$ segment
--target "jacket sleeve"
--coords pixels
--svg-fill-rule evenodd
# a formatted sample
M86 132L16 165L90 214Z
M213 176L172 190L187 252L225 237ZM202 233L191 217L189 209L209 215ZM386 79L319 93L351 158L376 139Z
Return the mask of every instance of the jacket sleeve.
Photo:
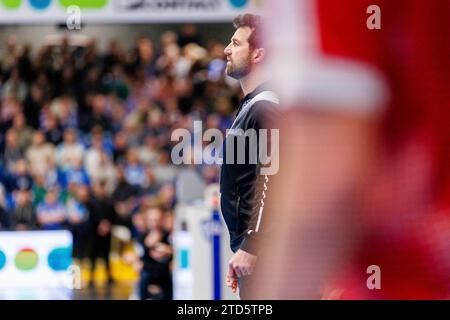
M254 184L254 192L251 200L252 210L250 220L242 243L240 249L254 255L258 255L258 249L261 238L268 236L268 227L265 223L264 217L267 213L265 209L268 195L272 192L271 187L271 183L277 170L278 157L279 145L279 130L273 126L279 116L279 112L275 104L267 102L260 102L255 105L255 112L251 115L255 117L255 127L258 133L258 144L261 139L266 139L267 143L262 142L263 150L258 149L259 155L258 159L261 160L261 154L264 153L270 157L270 162L266 164L263 162L258 162L256 178ZM260 129L267 129L266 134L262 135ZM278 132L278 135L273 132L274 130Z

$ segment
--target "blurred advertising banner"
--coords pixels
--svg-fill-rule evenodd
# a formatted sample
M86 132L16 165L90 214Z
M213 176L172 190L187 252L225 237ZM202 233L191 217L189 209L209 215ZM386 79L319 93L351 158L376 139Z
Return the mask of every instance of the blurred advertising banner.
M262 8L264 0L0 0L0 24L53 23L65 23L72 19L81 19L81 23L130 23L173 22L225 22L230 21L238 14L250 11L254 13Z
M10 289L72 289L73 284L72 263L72 234L68 231L16 231L12 232L0 232L0 291L5 292Z
M173 274L174 300L236 300L240 298L237 293L232 293L231 289L227 287L225 278L228 267L228 262L232 255L229 245L230 241L228 232L219 210L219 184L211 184L205 190L204 199L188 203L179 203L176 209L173 240L174 246L174 261Z

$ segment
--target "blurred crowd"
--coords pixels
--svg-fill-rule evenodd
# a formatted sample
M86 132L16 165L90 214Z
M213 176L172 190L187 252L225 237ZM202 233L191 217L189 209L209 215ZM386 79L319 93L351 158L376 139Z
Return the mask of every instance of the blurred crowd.
M146 281L140 297L150 294L147 285L153 281L146 270L167 282L166 270L171 257L170 236L176 199L175 184L179 167L172 165L170 153L175 143L171 141L171 132L176 128L192 129L193 120L202 120L205 128L218 128L223 131L231 125L233 109L240 97L239 88L224 76L224 45L217 41L204 41L193 25L183 27L181 34L169 31L162 34L158 44L145 37L137 39L133 48L125 51L119 42L112 40L105 51L100 52L94 39L82 44L73 44L70 38L62 37L59 42L33 49L30 45L23 45L12 35L4 45L0 60L0 230L70 230L74 237L73 255L78 259L89 258L94 266L96 259L103 258L107 263L111 244L111 230L116 226L125 227L136 241L146 249L142 259L141 282ZM218 167L201 165L194 168L207 184L218 182ZM171 297L168 288L163 298Z

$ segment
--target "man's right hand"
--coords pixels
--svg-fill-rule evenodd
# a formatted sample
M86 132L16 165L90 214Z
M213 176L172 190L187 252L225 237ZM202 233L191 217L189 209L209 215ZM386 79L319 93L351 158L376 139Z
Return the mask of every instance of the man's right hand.
M111 229L111 225L109 221L105 219L102 219L100 223L97 230L99 236L104 237L108 235Z
M226 285L231 288L232 292L235 293L236 293L237 289L238 279L238 277L235 272L231 265L230 264L226 277Z

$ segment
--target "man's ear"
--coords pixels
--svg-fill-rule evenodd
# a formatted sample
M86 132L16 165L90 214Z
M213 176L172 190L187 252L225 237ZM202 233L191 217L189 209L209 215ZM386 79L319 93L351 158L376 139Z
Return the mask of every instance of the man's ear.
M258 48L253 51L253 62L256 63L260 63L265 59L266 51L264 48Z

